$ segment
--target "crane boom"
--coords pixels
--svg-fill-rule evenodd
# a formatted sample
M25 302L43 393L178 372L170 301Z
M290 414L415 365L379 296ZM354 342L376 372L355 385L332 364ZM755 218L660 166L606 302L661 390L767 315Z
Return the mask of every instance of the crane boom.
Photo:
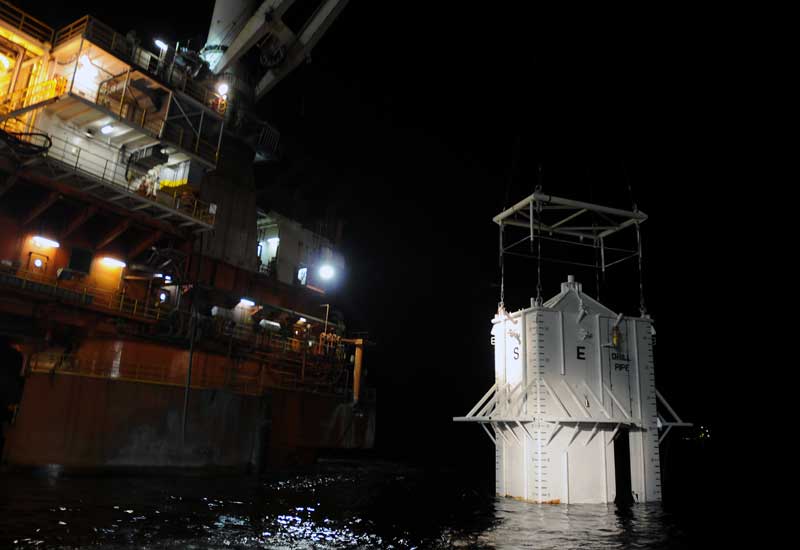
M296 0L264 0L255 10L252 0L231 1L227 0L217 0L207 43L204 49L205 57L213 73L222 74L229 69L247 52L258 45L262 48L262 59L268 68L255 87L255 99L259 100L305 59L309 56L313 48L347 4L348 0L323 0L297 33L293 32L283 21L284 16Z

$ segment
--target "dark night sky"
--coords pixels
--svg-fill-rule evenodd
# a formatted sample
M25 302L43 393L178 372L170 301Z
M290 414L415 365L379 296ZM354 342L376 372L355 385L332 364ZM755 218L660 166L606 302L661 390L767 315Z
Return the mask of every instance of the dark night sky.
M507 7L496 13L487 3L470 7L462 2L437 2L415 11L416 4L352 0L314 52L312 62L296 71L263 101L264 114L281 130L296 181L308 196L321 203L336 202L345 219L348 272L339 294L353 329L368 329L379 345L369 351L370 380L379 388L379 442L385 450L412 455L419 451L456 462L457 452L487 444L477 428L452 425L451 416L464 414L492 383L489 322L498 301L497 230L490 217L530 193L537 183L537 165L543 165L542 188L552 194L630 208L629 183L639 207L651 217L644 226L646 299L659 329L656 370L659 387L687 419L708 424L718 420L712 395L723 360L708 343L724 337L722 323L704 311L722 300L713 281L736 269L731 256L720 244L719 216L710 205L728 202L716 167L724 94L716 83L719 52L707 19L678 12L606 13L583 20ZM19 3L55 25L89 12L125 33L130 28L172 41L207 32L213 1L169 2L138 0L133 15L112 2L50 4L45 11ZM603 292L603 301L612 308L636 314L635 264L628 264ZM511 265L525 275L509 282L509 308L523 307L536 286L533 263ZM544 297L554 295L570 270L544 266ZM594 275L581 276L589 293L594 293Z

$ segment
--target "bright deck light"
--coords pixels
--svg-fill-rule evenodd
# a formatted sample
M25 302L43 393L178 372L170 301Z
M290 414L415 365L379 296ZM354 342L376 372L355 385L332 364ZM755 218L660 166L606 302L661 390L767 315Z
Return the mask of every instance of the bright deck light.
M319 274L322 279L327 280L332 279L335 275L335 271L333 267L327 264L324 265L319 268Z
M164 277L163 274L159 273L155 273L154 276L154 278L162 278Z
M102 134L107 135L113 132L114 128L112 125L104 125L100 130Z
M56 241L39 236L34 236L32 240L34 244L38 247L45 248L56 248L60 247L60 243Z
M217 85L217 90L219 94L224 96L228 93L229 89L229 85L226 82L222 82Z
M168 45L166 43L159 39L157 39L154 41L157 47L162 50L166 50L168 49Z
M251 307L255 306L255 302L246 298L241 298L239 304L240 305L247 307Z
M103 257L101 260L102 264L108 267L118 268L122 268L126 267L126 263L117 259L109 257Z

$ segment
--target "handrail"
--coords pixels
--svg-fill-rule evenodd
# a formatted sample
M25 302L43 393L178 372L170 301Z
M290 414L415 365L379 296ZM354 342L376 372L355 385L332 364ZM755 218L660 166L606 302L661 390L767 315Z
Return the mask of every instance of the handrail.
M95 18L88 16L84 17L55 32L54 47L58 47L76 36L81 35L98 46L136 65L140 68L154 75L158 73L161 68L162 56L146 49L117 32L111 27ZM164 80L171 86L196 100L220 114L224 114L227 107L227 102L224 97L212 88L197 83L190 79L173 64L170 64L170 71L162 71Z
M31 283L45 287L44 292L54 296L59 290L71 293L75 299L84 305L93 309L98 309L112 313L121 313L127 316L149 321L157 321L170 315L174 309L160 304L151 305L148 300L142 300L130 298L123 292L112 291L86 284L65 283L55 278L20 268L16 269L5 265L0 265L0 273L19 280L19 288L34 292L40 289Z
M16 6L5 0L0 0L0 18L15 29L25 33L42 42L53 42L54 31L52 27L28 14Z
M169 369L170 364L155 364L127 361L101 362L95 359L84 358L75 353L41 352L31 355L29 363L30 372L50 374L54 373L78 375L88 377L183 387L185 383L185 371ZM227 388L237 393L256 396L262 394L266 388L259 375L254 373L244 373L231 369L221 369L209 368L202 365L197 365L193 368L191 389L216 389ZM229 380L228 372L236 373L234 380Z
M54 49L62 44L67 42L76 36L81 36L88 23L90 16L86 15L79 19L60 29L54 33L53 46Z
M196 389L226 389L243 395L260 396L272 388L302 389L335 393L338 386L344 391L347 386L335 364L298 366L293 370L282 370L280 366L292 368L288 364L280 365L261 359L257 363L268 366L266 371L259 368L258 372L249 372L221 363L214 364L206 362L197 364L193 367L191 388ZM121 381L185 387L185 369L174 369L169 357L164 364L151 364L125 360L105 361L83 357L78 353L68 353L48 351L33 354L28 364L29 372L48 374L64 374ZM310 371L314 366L323 368L323 375L304 376L304 369Z
M24 88L18 89L3 98L0 104L0 114L6 114L62 95L66 90L68 80L62 76L57 76L51 79Z
M99 84L95 103L111 111L120 118L131 122L156 136L160 136L164 122L164 116L157 117L152 120L148 118L149 111L142 107L131 88L124 85L132 73L142 74L138 71L127 71L103 81ZM128 106L135 104L135 108L125 109L126 97L130 98L134 103L127 102ZM120 91L120 98L112 97ZM128 95L123 96L122 92Z
M130 298L125 292L113 291L87 284L66 282L32 271L0 264L0 273L20 280L18 288L35 292L38 288L27 283L36 283L48 289L43 292L53 295L57 289L72 293L74 298L92 309L99 309L114 313L122 313L135 318L157 321L176 314L187 317L188 313L160 304L150 305L148 301ZM323 361L331 364L345 362L344 346L339 342L321 342L284 336L275 333L259 330L256 325L247 325L219 319L214 326L216 335L226 339L231 337L252 344L259 354L280 353L284 355L284 360L291 362L303 361L303 356L309 363Z
M218 161L218 152L216 146L198 137L191 131L187 132L182 125L172 122L166 121L163 125L162 139L168 142L172 143L185 150L194 152L198 156L215 163Z
M118 156L116 149L106 157L102 156L93 151L73 144L57 136L48 133L33 126L28 132L36 132L48 135L52 143L45 157L56 161L68 169L97 178L102 182L115 185L128 192L137 194L153 202L182 213L211 226L215 223L215 208L213 204L200 200L185 189L177 188L162 188L153 196L151 191L149 195L143 185L135 188L135 180L128 181L128 166L115 161ZM14 123L7 121L0 123L0 129L4 130L9 126L13 127ZM26 136L22 135L18 138L24 141Z

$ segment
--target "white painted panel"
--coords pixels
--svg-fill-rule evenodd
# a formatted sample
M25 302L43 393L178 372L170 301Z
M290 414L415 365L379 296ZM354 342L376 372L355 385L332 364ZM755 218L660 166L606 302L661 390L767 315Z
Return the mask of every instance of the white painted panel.
M658 441L657 419L654 366L651 329L649 321L637 320L634 326L638 370L637 375L637 389L640 396L637 406L641 408L641 420L646 431L641 434L641 458L646 479L644 495L647 501L661 501L661 476L660 455Z
M615 424L599 425L593 437L594 423L584 422L577 431L569 422L553 432L553 417L606 419L607 415L643 422L645 427L630 430L632 487L639 501L660 500L660 485L651 338L648 321L623 318L619 325L620 338L616 346L612 346L612 331L616 318L608 309L585 296L579 298L574 292L565 294L549 308L531 308L496 321L492 331L495 341L495 372L500 404L495 417L527 419L532 438L517 424L504 424L504 437L498 438L497 461L497 493L537 502L599 503L613 502L616 497L614 446L611 437ZM519 384L528 391L524 398L519 390L512 396L508 392ZM582 315L581 306L589 309Z

